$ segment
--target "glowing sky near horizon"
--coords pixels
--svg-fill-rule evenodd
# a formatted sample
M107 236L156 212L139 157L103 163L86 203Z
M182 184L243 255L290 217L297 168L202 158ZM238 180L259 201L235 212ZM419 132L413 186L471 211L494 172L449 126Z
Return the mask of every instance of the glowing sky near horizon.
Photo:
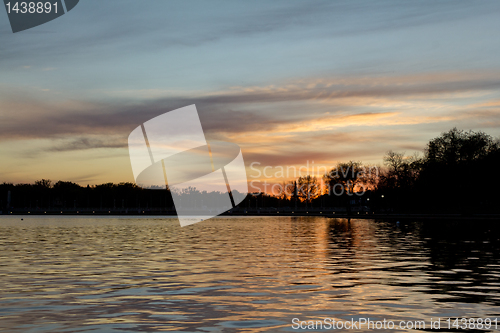
M334 165L337 161L358 160L367 163L381 163L383 154L390 149L410 154L423 149L428 141L453 127L484 131L496 137L500 136L500 1L405 2L391 1L299 1L206 2L115 0L104 1L84 0L69 13L44 25L15 34L11 32L5 10L0 15L0 182L25 183L44 178L90 184L133 181L126 143L128 135L138 125L162 113L196 103L207 139L228 140L241 145L247 166L256 161L263 166L304 165L313 161L317 165Z

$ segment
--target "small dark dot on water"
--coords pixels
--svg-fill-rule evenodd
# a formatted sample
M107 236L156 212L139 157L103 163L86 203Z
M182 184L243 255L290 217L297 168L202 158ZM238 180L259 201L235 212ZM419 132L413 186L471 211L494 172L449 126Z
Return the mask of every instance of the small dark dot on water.
M21 220L24 220L22 217Z

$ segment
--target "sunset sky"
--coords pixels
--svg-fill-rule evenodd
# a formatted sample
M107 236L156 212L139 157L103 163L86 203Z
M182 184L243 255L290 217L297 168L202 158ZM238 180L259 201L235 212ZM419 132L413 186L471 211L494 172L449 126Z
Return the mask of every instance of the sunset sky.
M500 135L500 2L496 1L398 1L306 1L197 2L193 1L83 0L69 13L39 27L13 34L5 10L0 11L0 182L27 183L43 178L78 182L82 185L134 181L127 148L127 136L140 124L162 113L195 103L208 140L226 140L240 144L247 167L254 161L266 166L315 164L331 166L340 161L356 160L374 164L381 163L384 153L390 149L412 154L423 149L429 140L454 127L484 131L496 137Z

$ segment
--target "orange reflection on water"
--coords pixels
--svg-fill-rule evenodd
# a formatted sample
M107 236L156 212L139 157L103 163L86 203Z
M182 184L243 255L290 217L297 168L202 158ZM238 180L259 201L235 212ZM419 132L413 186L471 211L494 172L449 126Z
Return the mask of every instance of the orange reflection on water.
M333 219L314 217L268 217L218 218L180 229L176 220L163 218L82 218L26 217L21 223L18 217L1 217L0 222L0 283L2 287L0 328L13 332L32 330L92 329L110 331L162 330L275 332L289 330L292 318L316 319L325 317L348 320L353 317L388 318L395 320L421 320L448 314L489 316L500 302L498 292L500 272L498 242L490 238L468 243L458 235L456 239L445 241L421 223L396 224L386 221ZM467 247L468 254L458 260L450 255L462 255L458 249ZM475 278L478 272L485 272L481 280ZM446 251L435 250L444 247Z

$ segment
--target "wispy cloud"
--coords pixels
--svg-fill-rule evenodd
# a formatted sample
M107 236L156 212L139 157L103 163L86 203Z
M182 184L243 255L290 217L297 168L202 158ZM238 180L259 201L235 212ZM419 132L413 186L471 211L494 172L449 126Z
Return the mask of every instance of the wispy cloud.
M44 138L65 136L127 134L139 124L167 111L191 104L197 105L204 128L210 134L242 135L253 132L296 132L315 131L347 126L400 125L447 121L467 117L475 117L469 112L456 113L467 109L471 105L480 107L477 101L460 101L453 103L436 100L411 103L412 96L420 96L479 91L494 91L500 89L500 75L493 73L474 74L464 73L440 73L429 75L389 77L301 80L277 86L253 87L234 87L225 91L202 94L189 98L182 95L132 102L123 99L104 102L65 100L53 101L27 97L25 93L1 95L0 108L2 112L0 127L0 138L4 140L15 138ZM370 98L371 103L359 103L357 99ZM494 103L483 96L483 104ZM496 117L496 112L489 112L489 116Z
M112 136L105 136L104 138L86 137L79 138L66 140L58 140L61 142L55 144L51 147L46 150L48 151L55 152L59 152L79 150L83 150L105 148L127 148L127 141L122 138L115 138Z

